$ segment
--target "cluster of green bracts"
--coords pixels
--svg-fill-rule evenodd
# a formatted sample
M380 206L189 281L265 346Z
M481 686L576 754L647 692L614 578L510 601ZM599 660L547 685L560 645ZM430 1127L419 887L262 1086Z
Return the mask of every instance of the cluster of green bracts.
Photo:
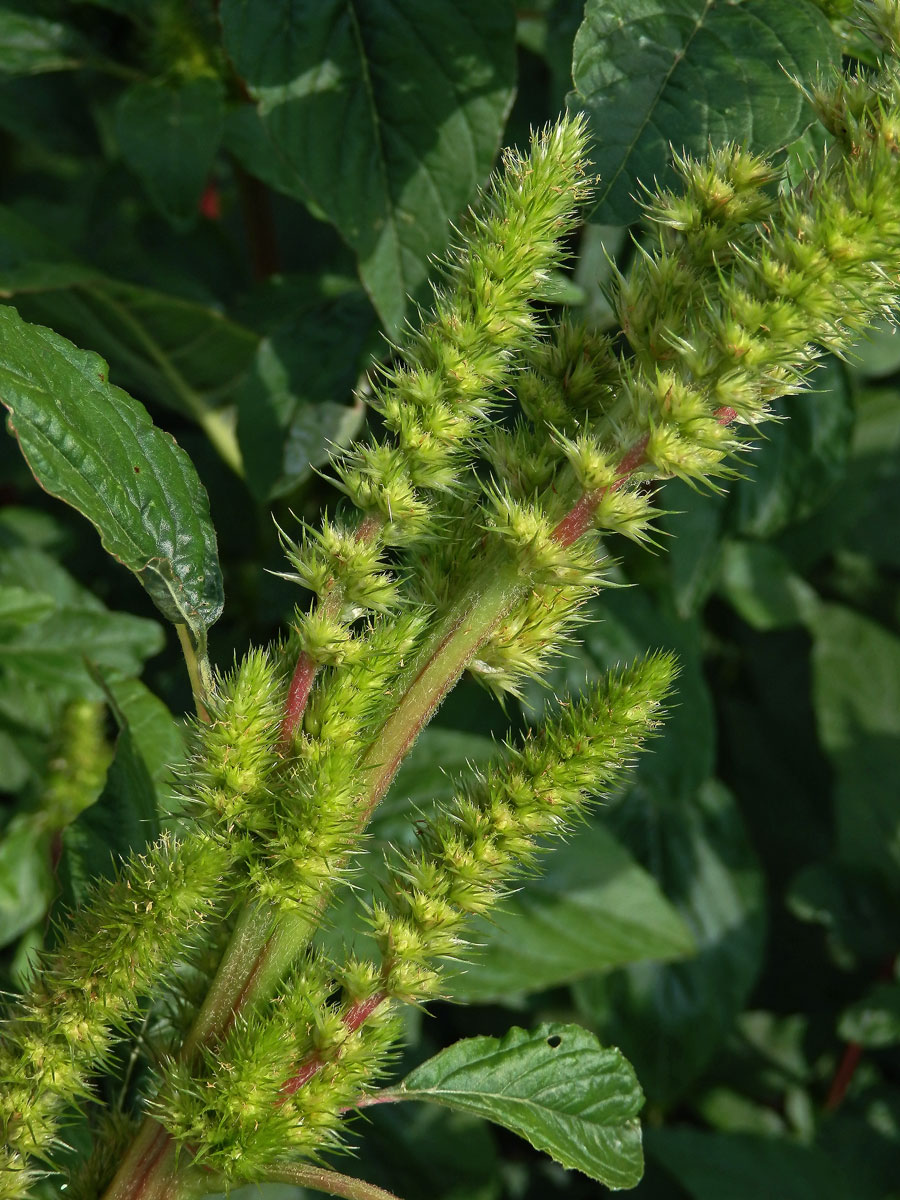
M441 959L464 953L467 921L493 908L545 839L569 828L596 796L614 787L658 719L675 670L670 658L655 655L613 677L461 788L453 803L419 825L419 850L391 858L384 893L359 901L381 955L374 961L329 961L310 940L404 754L464 669L502 695L541 673L577 624L582 603L604 582L604 535L651 539L654 482L676 476L698 483L727 474L776 399L801 388L822 348L844 352L858 332L895 305L900 267L900 82L894 65L900 5L883 0L863 6L883 65L866 76L823 83L809 99L833 140L822 161L790 189L772 165L731 146L679 164L680 186L648 197L646 234L611 295L623 331L617 340L569 322L546 324L534 302L561 261L585 196L586 133L580 119L565 120L535 136L529 156L509 155L446 265L432 314L375 379L373 403L386 431L335 461L336 479L359 515L335 517L286 544L293 579L317 596L280 647L250 653L207 697L209 721L196 727L193 758L179 780L185 811L179 832L121 866L118 879L97 885L5 1027L0 1055L0 1119L4 1136L0 1199L21 1198L57 1149L66 1111L91 1095L92 1080L149 1005L173 1005L184 965L200 968L222 931L235 930L195 1024L156 1044L146 1103L159 1125L145 1127L143 1160L193 1172L193 1184L264 1178L286 1160L315 1157L336 1144L346 1119L383 1069L399 1033L392 1006L440 995ZM107 1181L84 1179L70 1194L94 1195ZM494 414L515 398L520 412L499 424ZM127 1195L127 1164L109 1196Z

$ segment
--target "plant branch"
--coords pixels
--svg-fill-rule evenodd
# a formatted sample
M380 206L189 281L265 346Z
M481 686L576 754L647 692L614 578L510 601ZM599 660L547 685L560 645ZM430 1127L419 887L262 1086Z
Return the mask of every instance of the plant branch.
M265 1180L271 1182L281 1182L294 1184L350 1200L399 1200L395 1194L362 1180L307 1163L285 1163L274 1165L265 1172Z
M198 657L188 629L186 625L180 623L175 626L188 672L198 717L201 721L208 723L210 718L205 702L207 691L204 678L205 655Z

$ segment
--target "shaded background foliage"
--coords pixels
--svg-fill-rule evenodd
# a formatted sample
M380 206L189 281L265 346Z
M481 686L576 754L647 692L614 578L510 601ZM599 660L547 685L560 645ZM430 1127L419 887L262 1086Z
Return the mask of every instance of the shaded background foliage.
M797 87L856 49L841 0L540 0L519 9L504 0L371 0L221 0L25 0L0 6L0 293L29 320L47 324L110 360L111 381L133 391L191 454L207 487L225 575L226 611L210 635L214 661L276 634L296 596L268 571L282 566L272 522L338 502L317 468L364 425L365 364L384 354L427 295L432 266L499 150L568 105L590 114L600 189L567 273L549 280L545 298L604 328L611 320L601 289L610 256L622 262L635 250L625 228L639 219L640 180L665 179L670 145L696 152L730 139L796 163L815 148ZM622 590L604 593L584 639L556 668L552 691L576 693L609 666L656 646L674 647L683 663L677 706L632 784L517 893L452 991L458 1001L409 1015L409 1066L459 1037L552 1020L579 1020L632 1059L646 1094L647 1176L636 1192L647 1200L900 1196L895 1172L900 1146L900 987L896 975L900 850L900 342L885 330L844 363L827 362L726 493L698 495L676 482L663 489L662 554L616 545ZM191 704L178 653L137 583L107 560L93 530L38 490L12 440L0 442L0 983L13 988L27 976L29 952L53 935L46 916L121 852L151 839L168 818L171 765L184 753L181 715ZM525 1144L472 1118L424 1109L374 1110L360 1130L360 1171L410 1200L599 1195L605 1189L535 1156ZM510 721L472 683L463 683L422 738L373 824L374 839L403 838L410 812L448 794L455 768L489 758ZM540 710L546 694L535 688L523 708ZM297 1191L269 1186L268 1200ZM329 936L354 936L337 921Z

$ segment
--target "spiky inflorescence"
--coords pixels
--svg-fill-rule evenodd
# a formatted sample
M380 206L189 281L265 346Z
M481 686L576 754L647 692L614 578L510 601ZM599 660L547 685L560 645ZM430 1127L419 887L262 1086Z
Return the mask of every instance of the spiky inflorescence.
M645 205L647 234L628 273L616 278L611 292L626 343L617 355L606 340L564 323L551 335L543 354L519 382L521 402L533 425L495 432L487 442L487 455L503 488L489 487L484 525L505 542L543 513L542 543L577 544L590 529L647 541L652 535L653 483L676 475L696 486L735 471L730 460L751 446L745 435L773 416L772 402L801 389L823 350L846 353L861 330L896 310L900 249L900 71L891 60L877 72L824 82L810 94L819 116L837 142L801 183L789 189L773 165L733 146L714 151L704 160L678 159L681 187L652 194ZM529 576L535 545L522 538L513 548L531 585L481 647L472 669L491 690L516 692L522 680L539 673L546 655L576 622L586 588L573 578ZM900 7L890 0L863 6L871 37L895 57Z
M209 720L194 724L194 751L187 768L182 771L180 790L189 812L193 812L198 820L216 830L238 858L242 850L251 855L255 836L270 832L274 805L271 787L279 761L277 751L285 689L282 675L265 650L251 650L230 673L216 680L205 700Z
M510 747L506 761L476 776L444 811L417 824L420 850L400 857L392 867L385 900L373 904L369 918L383 957L382 986L386 994L409 1002L433 995L440 986L435 957L460 955L466 922L496 906L513 877L532 866L541 849L539 839L564 834L585 812L592 800L619 784L638 749L660 722L663 703L676 673L673 657L660 653L607 678L586 697L569 705L518 748Z
M241 879L234 869L249 852L247 844L273 808L267 785L277 761L274 751L278 736L283 688L265 652L253 652L209 694L210 723L197 726L195 756L182 773L180 786L197 819L179 840L168 834L143 855L132 856L112 883L99 885L76 913L61 945L49 956L30 994L24 997L0 1044L0 1125L12 1156L0 1176L0 1189L11 1187L10 1195L24 1194L27 1155L48 1154L56 1143L56 1127L66 1107L88 1095L90 1074L105 1063L116 1036L125 1031L142 998L165 987L166 973L178 959L189 959L212 918L221 918L220 901Z
M144 855L131 858L114 882L98 885L89 901L77 911L62 946L48 958L30 994L24 998L4 1031L0 1054L0 1125L9 1158L0 1177L0 1196L23 1196L30 1180L27 1156L47 1157L58 1143L56 1128L66 1107L88 1095L90 1075L106 1062L114 1040L137 1012L139 1000L158 986L167 966L187 952L207 921L218 912L218 903L231 861L228 853L213 838L198 834L180 842L167 835Z
M382 1071L399 1034L398 1023L378 991L379 974L372 964L351 960L339 972L312 953L286 977L278 996L235 1024L220 1046L204 1051L205 1078L181 1064L173 1063L153 1110L178 1143L190 1147L194 1162L233 1179L263 1178L267 1165L294 1156L315 1157L338 1144L345 1113Z
M395 363L381 369L369 405L382 415L388 438L355 446L335 461L338 484L364 516L360 525L329 521L320 532L306 527L298 544L285 543L293 571L287 576L313 591L323 603L318 611L297 615L296 626L301 652L315 668L341 659L348 640L347 625L365 612L381 612L397 604L397 586L385 569L384 547L418 545L443 538L447 495L464 486L465 468L474 451L473 439L490 425L491 416L519 368L518 357L534 340L540 323L532 305L549 273L565 256L564 240L574 226L585 193L585 123L581 117L564 120L534 135L528 156L509 150L475 211L470 212L464 240L448 257L432 311L419 330L411 330Z

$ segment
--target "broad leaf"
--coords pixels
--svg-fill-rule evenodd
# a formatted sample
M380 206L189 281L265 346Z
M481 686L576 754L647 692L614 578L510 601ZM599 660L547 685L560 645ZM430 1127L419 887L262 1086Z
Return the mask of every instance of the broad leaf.
M502 1039L479 1037L459 1041L413 1071L403 1082L395 1098L425 1100L482 1116L515 1132L565 1166L575 1168L615 1189L635 1186L642 1175L641 1131L637 1116L644 1101L632 1067L617 1049L604 1048L590 1032L576 1025L544 1024L532 1031L513 1027Z
M29 813L16 815L0 836L0 946L6 946L44 916L54 888L50 864L51 855L50 831L41 820L41 814Z
M669 1104L684 1091L709 1062L747 1000L761 966L764 934L763 880L734 799L723 786L711 780L693 796L673 796L653 782L639 782L624 804L611 814L610 825L646 868L651 870L665 895L684 917L695 938L698 953L683 964L638 963L607 975L595 976L575 985L576 999L583 1012L596 1022L604 1038L620 1046L632 1061L650 1098Z
M186 228L197 218L199 201L222 136L224 117L224 91L220 80L210 75L174 83L154 82L135 84L123 93L116 108L116 135L125 161L140 178L153 201L177 228Z
M900 786L900 639L878 624L837 605L821 605L813 623L814 700L820 735L836 770L834 805L838 856L845 862L874 874L889 888L897 892L900 866L900 805L896 802Z
M900 982L879 984L869 992L865 998L845 1011L839 1023L839 1033L842 1038L872 1048L881 1048L900 1044Z
M134 572L166 618L187 625L199 646L205 644L206 631L222 612L222 583L206 494L188 457L170 437L154 426L142 405L107 381L107 364L97 355L85 352L45 328L26 324L12 308L0 308L0 342L4 346L0 367L0 399L10 412L9 425L41 487L79 510L96 526L106 549Z
M84 56L84 47L76 33L61 23L38 16L2 7L0 11L0 76L34 74L69 69L79 66Z
M449 980L452 997L463 1002L501 1001L572 981L598 971L646 959L663 960L690 956L695 948L694 938L682 917L664 897L652 876L640 867L624 847L600 825L590 825L550 853L536 879L527 879L490 919L476 923L469 936L475 948L465 956L471 964Z
M685 1127L647 1131L647 1149L678 1181L693 1200L759 1200L760 1195L769 1195L780 1200L846 1200L855 1193L851 1181L843 1176L834 1160L815 1147L780 1139L743 1134L707 1133Z
M569 97L570 107L588 111L595 134L594 161L601 178L595 220L609 224L627 224L639 217L639 182L669 181L671 147L702 155L710 145L734 141L758 153L772 152L793 141L813 117L791 75L807 84L827 65L838 61L838 44L823 14L805 0L786 5L782 0L731 0L587 0L584 22L576 36L573 55L574 92Z
M759 630L773 630L800 624L813 616L817 601L813 589L799 576L792 573L786 560L775 546L757 542L727 541L722 545L718 589L748 624Z
M281 301L283 317L259 345L251 369L238 394L238 437L250 487L260 499L286 494L327 461L331 447L344 445L358 433L364 417L362 404L353 401L353 391L365 365L376 316L363 289L354 280L309 278L284 281L273 292Z
M736 481L729 491L728 522L734 531L754 537L768 537L815 512L827 499L846 473L855 416L855 406L840 365L834 362L817 374L814 389L773 405L773 411L785 419L769 424L765 438L754 450L746 476Z
M40 594L18 586L5 586L0 583L0 627L6 624L24 626L44 619L56 606L54 599L50 596Z
M443 251L449 236L449 222L457 219L492 166L514 89L514 18L509 0L433 0L424 6L417 0L374 0L362 6L343 0L225 0L220 9L227 51L255 98L277 167L268 176L332 221L358 256L361 277L388 332L397 333L408 311L407 296L422 297L429 256Z
M162 631L156 622L128 614L61 607L7 637L0 626L0 668L19 681L41 686L56 697L76 699L89 692L93 698L100 698L88 685L86 663L121 676L138 675L144 660L162 649Z
M118 384L156 403L164 404L202 424L210 411L230 398L250 367L260 339L257 334L202 303L108 277L79 263L50 237L10 209L0 205L0 294L16 297L16 306L24 318L48 325L75 342L92 346L107 359Z

